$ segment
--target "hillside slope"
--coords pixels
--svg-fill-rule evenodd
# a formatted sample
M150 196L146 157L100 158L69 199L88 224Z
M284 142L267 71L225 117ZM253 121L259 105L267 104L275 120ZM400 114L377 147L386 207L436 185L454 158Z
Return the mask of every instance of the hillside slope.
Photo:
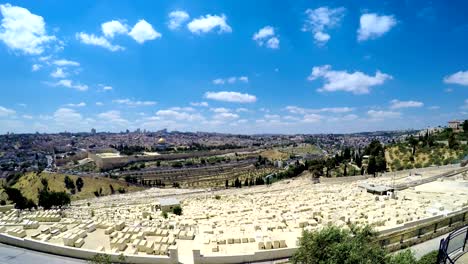
M47 179L49 188L52 191L66 191L67 193L71 193L65 186L65 174L49 173L44 172L39 174L33 173L28 173L22 176L12 187L20 190L25 197L37 202L38 191L43 188L42 179ZM82 177L84 184L80 192L76 191L76 193L71 195L71 200L77 200L95 197L94 192L102 190L100 195L110 195L111 193L110 184L117 194L119 188L123 188L127 192L133 192L143 190L143 187L128 185L126 182L102 177ZM67 176L76 183L78 176L72 175Z

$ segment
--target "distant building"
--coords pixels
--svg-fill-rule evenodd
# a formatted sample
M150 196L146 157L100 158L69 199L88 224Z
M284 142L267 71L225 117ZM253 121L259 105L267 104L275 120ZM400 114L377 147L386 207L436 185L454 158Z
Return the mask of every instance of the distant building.
M462 128L463 122L464 121L458 120L452 120L454 121L449 121L448 123L448 127L452 129L454 133L455 132L462 132L463 130L463 126Z
M161 137L162 138L157 139L159 140L157 141L155 146L156 150L166 150L167 148L167 143L165 139Z
M96 129L94 128L91 129L91 134L96 134Z

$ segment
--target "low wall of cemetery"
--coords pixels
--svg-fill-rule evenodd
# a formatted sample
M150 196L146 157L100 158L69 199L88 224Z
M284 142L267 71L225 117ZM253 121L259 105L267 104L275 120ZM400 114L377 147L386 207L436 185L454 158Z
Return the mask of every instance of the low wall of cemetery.
M216 264L223 263L227 264L242 263L248 263L262 261L283 259L291 257L298 248L286 248L284 249L278 249L257 251L253 254L235 255L206 256L200 254L200 250L193 250L194 264Z
M0 234L0 243L2 243L10 245L47 253L64 256L88 260L98 254L103 254L104 252L80 248L80 249L71 247L58 245L50 243L37 241L26 238L19 238L5 234ZM147 256L125 255L125 262L144 264L156 263L167 264L178 264L178 252L177 248L170 248L169 250L170 256ZM120 262L119 260L120 254L108 253L104 253L110 256L112 262Z

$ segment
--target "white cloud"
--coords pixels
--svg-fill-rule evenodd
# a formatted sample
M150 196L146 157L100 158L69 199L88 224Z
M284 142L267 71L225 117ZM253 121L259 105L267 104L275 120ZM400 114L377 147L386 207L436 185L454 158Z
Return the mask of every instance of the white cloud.
M35 55L42 54L47 46L48 43L56 40L56 37L47 35L45 24L43 17L31 13L28 9L8 4L0 5L0 12L2 13L3 17L0 30L0 39L11 49L21 51L26 54Z
M96 104L95 102L96 106L101 106L105 105L101 102L96 102Z
M222 33L226 32L228 33L232 32L232 28L226 23L227 17L223 14L220 16L207 14L209 15L203 16L198 17L200 18L194 19L189 23L187 25L188 28L192 33L197 34L207 33L211 31L216 28L219 28L218 33Z
M216 113L225 113L230 112L230 110L226 108L221 107L219 108L211 108L210 110Z
M76 34L76 37L81 43L89 45L99 46L107 49L113 52L121 50L124 50L124 47L118 45L114 45L109 42L106 38L99 36L99 37L93 34L89 34L82 32Z
M468 86L468 71L460 71L448 76L447 75L444 79L444 82L450 84L456 84L466 86Z
M314 123L318 122L323 119L323 116L316 114L308 114L303 116L305 117L303 118L302 122L309 123Z
M250 111L246 108L238 108L237 107L236 112L240 113L241 112L246 112Z
M409 108L421 107L425 105L421 102L415 101L400 101L395 99L391 101L390 100L391 105L390 108L392 109Z
M35 72L41 69L42 67L42 65L38 64L33 64L32 67L32 71Z
M129 125L129 121L121 117L121 115L120 111L114 110L109 110L111 111L104 112L97 115L97 117L110 123L113 125L115 125L121 127L125 127Z
M0 117L10 116L16 114L16 111L15 111L11 109L6 108L2 106L0 106Z
M216 85L222 85L227 83L232 84L236 83L237 82L242 82L247 83L249 82L249 78L246 76L241 76L237 77L233 76L232 77L224 78L218 78L213 80L212 83Z
M206 102L191 102L190 105L194 106L207 107L210 105Z
M266 46L269 48L273 49L277 49L279 48L279 44L280 42L278 37L274 37L270 39L267 42Z
M128 27L127 25L116 20L112 20L101 24L101 29L105 37L109 38L113 38L115 35L126 34L128 33Z
M113 100L114 103L123 104L130 106L151 106L156 105L156 102L152 101L135 101L128 99L116 99L118 100Z
M25 119L33 119L33 116L29 115L25 115L27 114L21 116Z
M63 87L75 89L80 91L84 91L88 90L88 86L86 85L74 83L70 80L66 79L62 79L57 82L52 84L54 86L61 86Z
M85 107L86 105L86 103L82 102L76 104L70 103L65 106L70 107Z
M113 90L113 87L111 86L102 86L102 88L104 91L108 91Z
M206 92L205 94L205 98L213 100L229 102L244 103L251 103L256 102L257 99L256 96L245 93L245 94L237 92L226 91L222 91L220 92Z
M77 125L75 124L80 123L84 120L83 119L82 115L78 112L72 109L68 108L60 108L53 114L53 118L58 124L63 126L68 125Z
M383 15L381 16L375 13L365 13L360 18L360 26L358 30L358 41L364 41L370 39L374 39L379 37L392 29L397 23L396 19L392 16Z
M348 71L337 71L331 70L331 65L325 65L323 66L319 66L313 67L312 72L308 78L308 80L315 80L319 78L323 78L325 82L324 86L318 89L318 91L323 92L343 91L350 92L357 94L366 94L370 92L370 87L379 85L383 84L387 80L392 79L392 76L386 74L379 71L376 72L375 76L370 76L358 71L351 73L346 72Z
M399 112L390 111L374 110L369 110L367 113L368 116L372 119L376 120L380 120L392 118L397 118L401 116L401 113Z
M330 38L330 35L325 32L327 29L331 29L338 25L343 17L345 12L345 8L341 7L332 9L327 7L322 7L315 9L308 9L305 11L307 18L303 27L302 30L312 32L314 35L315 42L321 45L325 44Z
M52 76L50 77L57 78L64 78L68 75L63 71L63 69L59 67L55 71L50 74Z
M190 17L188 13L184 11L180 10L175 10L177 11L173 11L167 16L169 17L168 28L172 30L178 29L181 25L187 21Z
M80 63L79 62L63 59L61 59L59 60L52 61L54 62L52 63L58 66L80 66Z
M142 19L137 22L132 29L129 34L132 38L140 44L144 43L145 41L152 40L156 39L161 37L162 35L153 28L151 24Z
M196 113L195 114L184 112L168 109L164 109L166 110L160 110L156 112L156 117L160 119L169 120L190 121L188 122L199 121L204 120L204 119L200 114Z
M263 46L265 43L268 48L275 49L279 48L279 40L278 36L275 36L275 31L273 27L271 26L265 26L255 33L252 38L259 46Z
M214 119L218 121L222 121L223 122L232 120L240 118L239 117L239 115L233 113L227 112L221 112L223 113L218 113L213 116L213 120Z
M329 113L346 113L354 111L355 109L351 107L329 107L314 109L303 108L296 106L287 106L285 109L291 113L296 114L318 113L328 112Z

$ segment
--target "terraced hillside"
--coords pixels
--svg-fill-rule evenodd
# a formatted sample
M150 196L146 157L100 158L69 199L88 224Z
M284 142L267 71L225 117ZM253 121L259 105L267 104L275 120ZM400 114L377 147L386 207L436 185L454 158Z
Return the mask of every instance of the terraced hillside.
M450 149L449 147L440 145L429 147L425 147L417 148L413 156L412 153L412 147L401 144L398 145L387 147L385 153L386 160L388 169L391 171L416 168L445 165L459 162L465 155L468 155L468 149L466 145L457 149Z

